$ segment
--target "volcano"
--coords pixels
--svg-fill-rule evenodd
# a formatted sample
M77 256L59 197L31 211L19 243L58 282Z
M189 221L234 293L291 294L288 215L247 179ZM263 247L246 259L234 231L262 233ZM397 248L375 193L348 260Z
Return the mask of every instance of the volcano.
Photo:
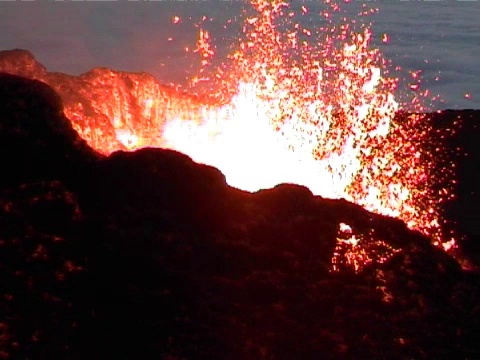
M184 152L198 162L218 167L226 176L229 184L244 190L254 191L284 183L293 183L307 186L314 194L330 198L344 198L377 213L400 218L411 228L418 230L434 238L437 244L450 247L456 240L442 233L439 204L452 198L450 180L453 170L448 166L433 172L436 137L444 137L444 133L434 134L422 115L408 114L394 118L395 102L391 94L375 93L371 82L365 82L366 75L350 74L355 84L343 89L341 98L333 100L342 106L334 112L332 105L323 104L320 98L303 102L297 95L265 94L252 84L240 84L238 92L228 104L220 104L181 93L161 84L150 75L123 72L102 68L94 69L77 77L56 73L50 73L26 50L13 50L0 53L0 70L13 74L43 81L55 89L62 98L65 114L81 137L98 152L107 155L117 150L137 149L145 147L164 147ZM347 51L345 62L349 65L350 57L365 56L364 43L359 47L360 55ZM430 151L418 149L418 144L428 142L428 136L434 145ZM362 101L373 101L369 106L357 104L356 96L365 97ZM437 190L430 187L432 181L441 186ZM291 107L300 109L298 114L292 112Z
M142 120L141 93L135 92L134 78L152 81L153 91L189 105L192 98L162 87L144 74L129 75L105 69L95 70L77 78L46 72L28 52L14 51L0 54L0 69L24 76L0 74L0 156L3 162L0 183L0 275L2 280L0 358L97 358L226 359L411 358L479 358L480 350L477 339L480 329L480 278L477 272L463 270L456 260L419 232L412 231L400 220L372 213L349 201L321 198L302 186L286 184L250 193L229 186L221 172L173 150L146 148L133 152L117 151L107 156L89 147L95 141L115 144L110 150L125 150L126 145L118 141L115 124L132 131ZM116 92L109 93L117 107L104 110L124 114L116 123L96 111L91 102L104 102L91 85L115 83ZM479 111L447 112L435 115L437 123L448 126L459 117L473 125ZM86 136L72 109L81 110L87 124L101 129L102 133ZM475 198L467 188L460 197L471 208ZM459 201L450 213L459 215L468 206ZM169 107L165 104L151 113L165 114ZM460 164L460 176L471 174ZM162 123L164 115L148 119ZM451 147L461 140L451 138Z

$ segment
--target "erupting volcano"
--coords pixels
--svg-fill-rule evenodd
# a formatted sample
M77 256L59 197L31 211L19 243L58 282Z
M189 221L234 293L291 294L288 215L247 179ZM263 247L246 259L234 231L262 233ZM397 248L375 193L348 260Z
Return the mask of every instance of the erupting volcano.
M97 69L82 76L83 83L74 86L47 74L42 80L54 87L64 98L66 113L81 136L97 151L107 154L119 149L137 149L145 147L165 147L183 152L198 162L214 166L221 170L231 186L250 191L269 188L282 183L292 183L307 186L314 194L329 198L343 198L360 205L373 212L402 219L411 229L419 230L447 249L456 244L451 236L443 232L440 207L443 202L452 198L452 173L448 168L442 174L434 172L434 160L427 144L434 137L422 106L429 92L420 90L418 74L414 73L412 87L416 95L412 103L400 105L395 98L398 79L389 77L390 64L372 44L373 35L368 26L344 17L339 5L327 0L320 14L312 14L307 6L293 7L282 1L253 0L244 14L243 35L225 63L216 67L212 61L215 55L215 44L206 30L200 29L196 51L201 59L200 73L192 79L190 91L201 95L196 97L181 94L157 84L150 78ZM307 28L301 19L313 17L322 26ZM72 90L89 99L89 106L71 94ZM132 106L122 106L127 97L135 97ZM375 12L364 7L358 18ZM182 19L176 15L171 21L176 25ZM119 83L128 89L127 93L119 91ZM382 34L382 41L388 42L388 36ZM402 112L404 106L414 112Z
M252 1L255 13L245 19L244 34L246 39L240 43L240 49L231 56L232 65L213 74L207 81L217 79L218 91L213 97L223 99L232 94L226 105L205 107L198 119L192 121L172 120L167 123L164 135L168 146L186 153L197 161L218 167L225 174L230 185L246 190L253 191L285 182L305 185L315 194L330 198L344 198L377 213L401 218L413 229L417 229L443 242L445 247L451 246L453 241L445 238L440 232L439 204L450 195L449 188L436 193L426 185L435 182L431 155L422 151L423 143L429 138L429 128L423 115L404 116L400 121L394 116L401 107L395 100L396 79L388 77L387 64L377 49L371 47L372 33L363 25L360 32L354 32L355 20L341 19L340 23L333 23L333 15L341 9L333 2L322 14L325 26L318 29L308 29L296 22L297 14L283 1ZM202 30L197 49L206 60L214 54ZM412 104L420 113L423 109L418 98ZM301 17L310 13L306 6L301 6ZM367 15L369 11L363 11L359 16Z
M418 71L410 73L407 87L398 76L403 71L386 60L374 43L389 42L389 35L375 33L362 20L376 11L363 6L357 17L349 20L338 4L325 0L321 9L311 2L252 0L242 14L243 25L227 57L204 16L203 23L170 12L164 18L172 30L192 21L199 40L192 38L181 59L199 57L198 70L185 86L162 85L153 75L97 68L77 76L48 71L26 50L0 51L0 282L0 358L225 359L407 359L480 358L480 281L479 177L480 153L478 149L480 110L449 110L428 113L423 105L431 100Z
M403 219L410 228L419 230L450 247L454 242L441 234L439 205L451 195L449 187L435 191L427 185L438 182L433 173L432 156L422 149L430 134L426 119L421 115L407 115L395 120L395 115L401 107L394 97L397 80L388 76L388 63L371 44L372 35L368 27L362 25L357 32L355 21L337 16L336 23L332 19L341 11L338 5L327 1L328 6L319 16L323 17L323 27L310 29L299 24L298 17L310 15L307 6L294 10L282 1L251 1L254 10L245 14L244 37L230 59L231 63L222 65L218 70L208 68L215 49L206 31L200 29L197 50L202 59L202 72L192 83L209 82L211 104L201 105L192 118L185 116L184 109L177 109L178 118L167 119L163 134L166 146L187 154L197 161L217 167L225 174L229 185L253 192L282 183L293 183L306 186L315 194L330 198L344 198L375 212ZM132 133L128 139L123 132L117 139L132 148L155 145L143 141ZM425 92L411 104L419 113L423 111L419 99L429 93ZM144 106L147 110L156 99L150 99ZM358 16L369 15L366 10Z

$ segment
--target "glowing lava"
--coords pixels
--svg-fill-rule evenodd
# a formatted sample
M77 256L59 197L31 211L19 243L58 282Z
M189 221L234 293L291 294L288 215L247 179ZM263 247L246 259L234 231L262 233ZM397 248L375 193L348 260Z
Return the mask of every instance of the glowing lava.
M385 75L386 63L378 51L370 46L371 32L364 26L360 32L355 32L345 18L337 26L332 23L332 12L340 11L338 6L329 2L331 10L322 12L326 25L317 34L295 22L295 12L283 1L256 0L251 2L255 12L246 19L243 31L245 38L230 58L233 65L221 68L209 78L205 76L206 69L202 67L202 79L215 83L215 97L222 105L204 107L200 117L191 121L174 119L166 124L164 135L167 146L190 155L196 161L217 167L224 173L230 185L249 191L254 191L286 182L307 186L315 194L331 198L345 198L374 212L400 218L410 227L421 231L437 239L441 239L438 206L439 194L434 193L427 185L431 179L432 158L422 153L418 145L425 140L429 130L421 115L405 116L400 122L393 119L399 108L393 94L397 81ZM201 30L197 50L204 60L213 55L208 34ZM306 7L302 6L301 15L309 13Z
M348 268L356 272L360 271L364 267L373 263L383 263L400 250L393 247L375 236L373 232L365 234L355 234L351 226L340 222L337 237L337 245L332 258L332 271L337 271Z
M194 91L203 90L202 101L164 88L151 79L142 75L130 76L117 72L96 70L85 75L84 80L95 80L99 87L113 84L110 89L91 97L94 111L88 111L76 102L65 111L78 131L94 148L106 154L118 149L135 149L146 146L167 147L186 153L196 161L217 167L224 173L230 185L244 190L255 191L282 183L294 183L306 186L315 194L330 198L344 198L374 212L402 219L411 229L417 229L430 236L440 245L454 246L454 241L443 237L440 231L439 210L442 201L451 196L449 189L434 189L433 156L421 148L431 134L423 115L396 115L401 108L393 96L398 81L388 76L388 65L378 50L371 46L372 36L370 29L342 16L338 5L328 0L315 22L299 20L315 15L306 5L296 8L278 0L251 0L251 12L245 14L243 36L226 62L215 68L213 58L216 52L212 37L205 29L199 29L198 43L194 51L199 55L201 67L198 76L190 80ZM101 126L85 126L87 114L104 114L114 127L113 142ZM411 74L416 88L414 103L408 105L422 111L418 97L422 95L417 72ZM364 7L359 16L375 12ZM315 28L305 27L304 23L317 24ZM173 17L172 23L180 23L180 17ZM388 42L388 35L383 35L381 41Z

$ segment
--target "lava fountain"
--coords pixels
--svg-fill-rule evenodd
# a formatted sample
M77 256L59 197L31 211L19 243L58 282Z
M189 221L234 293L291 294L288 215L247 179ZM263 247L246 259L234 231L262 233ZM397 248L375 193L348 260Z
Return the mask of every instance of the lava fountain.
M394 117L401 108L393 96L398 80L388 77L387 63L378 50L371 47L372 35L368 27L362 26L360 31L353 31L353 23L344 18L340 23L333 24L332 14L340 10L337 4L326 1L327 9L321 13L326 25L315 32L295 22L296 12L282 1L255 0L250 2L255 12L247 17L243 28L244 38L230 58L231 66L220 67L208 77L206 68L214 52L208 33L201 29L197 49L202 58L202 77L194 79L194 84L205 79L214 85L214 98L217 105L204 105L198 120L173 119L166 124L164 135L168 147L186 153L196 161L217 167L224 173L229 185L245 190L254 191L281 183L293 183L306 186L315 194L330 198L345 198L374 212L403 219L410 228L419 230L435 239L447 248L453 244L453 240L447 242L441 234L439 220L439 205L450 194L447 189L435 193L429 185L433 180L431 155L422 152L420 144L426 140L430 129L422 115L406 115L401 119ZM307 14L309 10L306 6L301 6L301 15Z
M103 136L101 130L85 124L86 111L76 100L65 110L77 130L95 149L107 154L119 148L134 150L145 146L166 147L185 153L198 162L214 166L221 170L231 186L252 192L282 183L293 183L308 187L314 194L329 198L344 198L373 212L401 219L411 228L422 232L447 249L456 243L442 234L440 211L442 202L452 197L450 185L438 188L448 174L434 173L434 148L427 143L435 136L418 99L428 94L420 90L418 73L414 72L409 90L416 95L412 103L400 105L394 95L398 80L389 76L389 64L372 44L373 36L369 27L343 17L340 7L330 0L326 0L320 13L312 14L305 5L290 5L279 0L250 0L251 8L245 12L242 36L225 62L219 66L212 65L216 49L209 31L200 28L196 51L200 57L201 71L191 80L192 88L200 97L183 97L176 91L162 91L157 83L139 75L129 80L128 90L122 94L116 87L126 84L121 73L95 71L84 75L85 80L95 79L95 86L113 85L108 91L92 96L92 107L110 120L115 131L112 138ZM131 97L133 91L136 103L125 106L120 99ZM375 11L364 6L358 16L365 16ZM141 118L135 124L131 120L133 107ZM414 110L410 115L402 111L405 105ZM311 22L299 21L305 18L312 19L314 15L319 18ZM176 16L171 20L175 24L180 23L180 17ZM309 29L304 23L317 24ZM383 35L382 41L388 42L388 36Z

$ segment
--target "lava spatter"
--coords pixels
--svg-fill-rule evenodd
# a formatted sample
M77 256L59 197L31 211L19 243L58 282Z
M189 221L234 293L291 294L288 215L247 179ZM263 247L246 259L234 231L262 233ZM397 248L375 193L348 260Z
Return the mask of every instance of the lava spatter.
M388 77L387 63L378 50L371 46L372 34L366 25L354 32L355 22L342 17L340 23L333 23L333 15L341 10L337 3L325 2L328 6L319 15L326 20L317 33L295 21L296 13L283 1L251 0L253 11L245 20L243 39L234 53L230 56L231 66L225 67L210 79L216 79L216 91L211 97L219 99L220 106L204 106L201 116L191 121L173 119L167 123L164 135L168 146L188 154L197 161L218 167L225 175L230 185L249 191L270 187L283 182L300 184L308 187L315 194L331 198L345 198L374 212L403 219L410 228L417 229L441 242L439 196L428 185L432 180L432 156L422 152L421 143L429 137L429 126L423 115L396 116L401 107L394 97L398 79ZM205 32L201 32L199 42L202 50L212 48L206 42ZM312 12L304 5L300 11L303 16ZM364 11L359 15L368 15L370 11ZM226 74L224 68L232 69Z

